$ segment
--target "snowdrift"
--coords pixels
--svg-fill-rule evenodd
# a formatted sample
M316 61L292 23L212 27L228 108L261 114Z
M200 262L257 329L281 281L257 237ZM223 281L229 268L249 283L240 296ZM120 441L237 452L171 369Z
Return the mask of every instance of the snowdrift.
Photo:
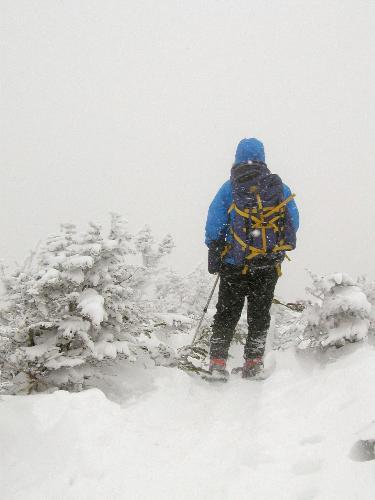
M2 451L0 465L3 500L78 499L196 499L321 500L373 500L375 488L374 461L363 462L353 461L349 452L357 440L375 437L375 400L373 396L375 351L368 343L344 346L339 360L321 366L311 360L302 359L291 350L273 353L276 368L271 378L260 383L233 378L225 385L212 386L175 369L157 367L147 371L152 378L142 380L145 386L127 393L120 405L108 400L100 390L94 389L74 394L63 391L31 396L2 396L0 400L0 444Z

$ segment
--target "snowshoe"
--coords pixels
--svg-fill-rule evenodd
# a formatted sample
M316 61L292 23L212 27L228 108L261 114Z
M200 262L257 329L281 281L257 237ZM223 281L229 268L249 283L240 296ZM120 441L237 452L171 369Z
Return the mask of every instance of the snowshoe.
M208 373L210 374L204 377L206 380L214 382L226 382L229 377L229 373L226 368L226 360L219 358L211 358Z
M259 358L254 358L246 359L242 369L242 378L248 379L253 378L259 377L263 372L264 367L262 358L258 357Z
M177 366L192 377L197 376L202 379L206 381L213 382L226 382L229 377L229 372L225 369L207 369L202 366L198 366L190 362L188 363L181 364Z
M251 359L246 359L244 365L240 367L236 367L232 369L231 373L235 375L241 375L243 379L263 380L270 376L268 372L264 370L264 367L262 358L255 358Z
M208 371L202 368L208 355L208 350L206 346L198 344L193 345L185 346L179 349L178 350L178 368L184 371L189 372L193 372Z
M198 376L207 381L214 382L218 381L223 382L227 381L229 377L229 373L226 369L226 361L218 359L211 359L208 368L205 360L206 360L208 354L207 347L198 344L183 347L179 349L179 358L177 367L192 376Z

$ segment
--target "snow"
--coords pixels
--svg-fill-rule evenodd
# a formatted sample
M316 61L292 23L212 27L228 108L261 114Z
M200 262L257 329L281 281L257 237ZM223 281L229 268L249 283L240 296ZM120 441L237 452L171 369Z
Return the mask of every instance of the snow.
M115 249L118 245L118 240L114 239L115 240L109 239L105 239L103 242L103 248L108 251Z
M22 347L22 351L28 360L34 361L43 356L46 355L50 356L54 354L58 355L58 348L52 345L48 342L44 343L46 344L42 344L28 347ZM13 354L13 358L17 356L17 354Z
M69 257L64 263L64 268L68 270L71 269L82 269L91 268L94 264L94 259L90 256L78 255L74 255L76 256Z
M174 313L160 313L156 316L167 325L170 326L174 326L190 325L194 323L193 319L185 315Z
M69 319L61 320L58 328L60 336L65 339L73 339L75 335L83 331L88 332L91 324L87 321L82 320L82 318L78 317L70 317Z
M84 363L84 359L78 358L73 358L59 355L57 359L51 359L46 362L45 365L48 369L54 370L58 370L60 368L75 367L80 365Z
M322 289L329 290L336 285L349 286L353 286L357 283L346 273L339 272L325 276L323 276L318 280Z
M328 337L321 342L322 348L330 345L341 344L346 340L353 342L354 341L362 341L366 339L368 334L369 325L369 321L364 319L354 318L350 321L344 321L338 326L329 330Z
M339 287L335 288L332 295L326 298L323 308L323 313L327 317L341 312L342 311L352 311L363 316L370 313L371 309L371 305L368 301L366 295L362 292L358 286L349 286L347 287Z
M47 270L41 278L39 282L41 285L58 283L60 276L60 272L53 268L48 270Z
M95 326L98 326L106 319L107 315L104 306L104 299L96 290L92 289L85 289L80 295L78 303L78 307L81 311L82 315L89 318Z
M127 341L116 341L115 344L116 349L117 353L126 355L127 356L130 358L134 359L131 354L128 343Z
M0 467L3 500L37 500L50 498L79 499L168 499L271 500L373 500L375 484L374 462L355 462L350 457L350 451L356 441L375 437L373 384L375 360L375 349L367 344L350 344L341 349L339 358L323 366L310 359L296 355L293 350L279 351L273 354L276 368L270 378L262 382L247 381L234 377L225 385L211 385L175 369L159 367L144 371L136 364L127 366L118 378L118 403L111 401L98 388L74 394L61 391L35 396L2 396L0 400L0 447L7 452L1 454Z
M84 272L80 269L71 269L73 270L65 271L62 275L63 277L70 281L71 281L76 284L79 285L83 283L85 278Z
M115 359L117 355L117 347L113 340L113 335L109 336L110 335L103 335L103 339L95 343L95 356L98 360L102 360L105 357Z

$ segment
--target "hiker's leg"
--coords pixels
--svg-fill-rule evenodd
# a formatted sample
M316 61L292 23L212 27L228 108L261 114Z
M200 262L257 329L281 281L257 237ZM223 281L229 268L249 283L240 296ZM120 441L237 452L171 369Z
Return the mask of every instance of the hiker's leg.
M212 334L210 344L210 357L227 359L229 347L233 337L235 328L240 318L247 290L243 278L238 270L232 271L228 265L225 270L220 275L220 282L218 298L218 302L216 307L217 311L214 317L214 321L212 325Z
M247 312L248 330L248 335L244 351L244 356L246 359L257 358L262 358L264 354L267 335L270 324L270 310L274 295L274 291L278 278L277 270L273 267L261 269L255 269L251 273L249 283Z

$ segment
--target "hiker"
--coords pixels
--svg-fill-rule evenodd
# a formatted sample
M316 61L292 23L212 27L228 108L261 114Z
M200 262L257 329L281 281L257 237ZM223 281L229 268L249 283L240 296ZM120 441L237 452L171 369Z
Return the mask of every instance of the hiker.
M220 189L210 205L207 218L205 243L209 248L208 267L211 274L220 273L220 282L217 309L212 326L212 334L210 342L210 374L218 378L227 379L226 362L230 345L245 302L247 297L247 311L248 335L244 350L244 364L242 368L242 377L247 378L261 375L267 334L270 323L270 310L277 281L281 273L281 264L285 257L285 252L296 247L296 234L299 224L299 213L289 187L282 183L280 177L270 172L266 164L263 143L254 138L241 140L237 147L230 178Z

